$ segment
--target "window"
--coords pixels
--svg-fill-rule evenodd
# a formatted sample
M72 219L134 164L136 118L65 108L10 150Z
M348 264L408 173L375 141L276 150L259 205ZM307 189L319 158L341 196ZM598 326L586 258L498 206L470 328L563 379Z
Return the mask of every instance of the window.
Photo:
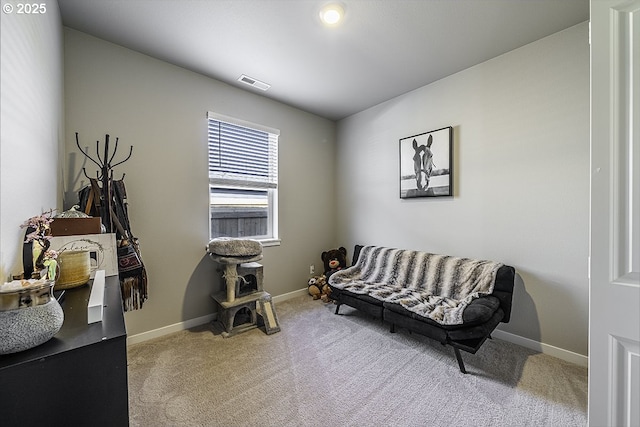
M209 112L208 117L208 134L210 221L210 238L221 237L241 237L259 239L265 244L278 241L277 216L278 157L278 130Z

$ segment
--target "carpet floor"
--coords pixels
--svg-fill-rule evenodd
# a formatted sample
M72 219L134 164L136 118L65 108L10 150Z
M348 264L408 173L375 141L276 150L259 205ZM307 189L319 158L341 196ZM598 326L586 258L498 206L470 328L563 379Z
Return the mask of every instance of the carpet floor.
M391 335L387 325L347 306L340 307L341 315L334 315L335 305L323 303L305 295L275 305L281 331L270 336L257 328L230 338L222 338L218 324L209 324L129 346L128 355L130 426L556 426L585 426L587 421L587 369L501 340L488 340L475 356L462 352L468 374L460 373L452 348L404 330Z

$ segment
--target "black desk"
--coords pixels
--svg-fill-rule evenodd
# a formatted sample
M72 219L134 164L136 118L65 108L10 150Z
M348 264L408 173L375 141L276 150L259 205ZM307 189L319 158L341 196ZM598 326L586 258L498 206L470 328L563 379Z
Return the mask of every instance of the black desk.
M128 397L126 343L126 332L118 276L106 277L105 290L105 304L102 322L87 325L87 305L90 294L90 284L66 291L62 306L65 316L62 328L51 340L39 346L22 352L0 356L0 426L128 426Z

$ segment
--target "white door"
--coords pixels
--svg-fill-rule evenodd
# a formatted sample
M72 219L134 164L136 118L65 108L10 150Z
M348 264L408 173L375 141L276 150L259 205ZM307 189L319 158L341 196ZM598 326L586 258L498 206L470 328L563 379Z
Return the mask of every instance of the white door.
M589 423L590 427L609 426L640 426L640 191L640 0L591 0L591 170L590 273L589 378Z

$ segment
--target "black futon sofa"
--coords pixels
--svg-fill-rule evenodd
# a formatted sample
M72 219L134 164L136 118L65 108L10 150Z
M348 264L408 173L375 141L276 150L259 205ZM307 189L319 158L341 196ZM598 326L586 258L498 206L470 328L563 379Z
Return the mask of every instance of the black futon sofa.
M371 246L355 245L352 266L334 273L330 278L331 296L337 303L335 313L339 314L340 305L345 304L391 324L392 334L399 327L418 333L453 347L460 371L466 373L460 349L474 355L500 322L506 323L510 320L515 274L513 267L493 262L431 254L423 252Z

